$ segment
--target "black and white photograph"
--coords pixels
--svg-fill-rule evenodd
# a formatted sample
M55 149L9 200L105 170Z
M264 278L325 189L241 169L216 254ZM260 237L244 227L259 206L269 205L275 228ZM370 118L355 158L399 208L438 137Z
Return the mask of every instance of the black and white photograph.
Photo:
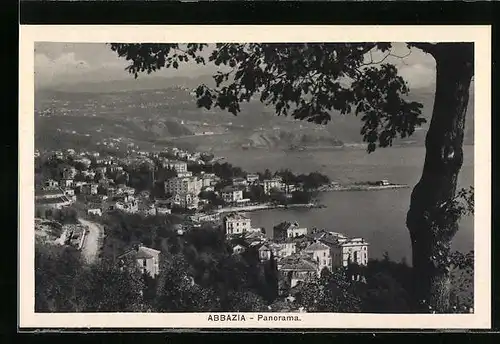
M353 317L341 327L434 327L442 315L450 315L449 327L486 326L489 321L489 269L489 223L489 133L477 128L489 128L489 54L478 54L478 49L488 52L490 42L476 40L489 35L488 27L458 28L454 37L440 40L439 29L413 28L405 41L404 28L359 28L368 37L337 34L341 39L319 38L305 26L297 39L291 30L275 39L262 28L246 27L240 43L233 28L213 28L219 36L200 26L180 42L184 29L166 28L163 35L146 35L148 28L138 28L129 38L110 29L69 28L51 30L45 38L40 28L26 28L29 67L24 70L32 87L22 88L20 130L25 130L25 166L21 165L27 196L21 199L24 224L21 237L21 270L25 263L29 277L21 278L33 300L22 300L38 319L60 315L61 320L82 313L170 315L160 327L232 327L338 327L343 316L370 316L376 322L355 324ZM387 319L390 314L423 316L399 326ZM334 26L324 28L318 33L343 31ZM192 325L182 318L191 314L198 316ZM140 326L128 315L127 326Z

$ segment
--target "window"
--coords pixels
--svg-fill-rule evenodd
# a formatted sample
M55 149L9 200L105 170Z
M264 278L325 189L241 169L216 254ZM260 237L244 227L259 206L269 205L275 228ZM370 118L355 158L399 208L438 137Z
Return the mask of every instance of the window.
M147 262L146 259L143 259L143 266L146 267L147 266Z

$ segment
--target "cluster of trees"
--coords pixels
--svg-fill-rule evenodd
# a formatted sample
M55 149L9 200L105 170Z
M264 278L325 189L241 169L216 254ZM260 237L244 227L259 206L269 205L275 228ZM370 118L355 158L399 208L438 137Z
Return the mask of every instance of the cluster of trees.
M79 252L69 247L51 246L37 243L36 252L36 285L37 311L154 311L173 312L210 310L215 311L248 311L265 310L268 304L276 298L277 272L274 262L269 264L260 264L257 251L250 250L241 255L234 255L230 246L222 230L210 227L189 231L183 236L176 235L172 223L160 218L145 221L131 215L118 214L105 220L106 230L105 249L98 263L89 266L84 264ZM148 276L121 270L117 264L116 257L132 245L139 242L162 251L161 273L155 280Z
M222 230L215 227L207 226L189 231L180 236L175 232L176 217L144 217L117 213L104 217L106 235L104 249L98 261L92 265L85 264L79 252L71 247L57 246L37 242L35 255L36 311L41 312L55 312L128 311L132 312L257 311L296 309L302 307L309 312L411 312L415 309L412 300L411 268L404 262L398 263L391 261L388 256L381 260L371 260L367 267L351 266L331 272L324 270L319 278L307 281L290 290L286 278L280 278L274 258L261 264L256 248L248 247L242 254L234 255L232 248L241 238L228 243ZM121 270L117 264L117 257L136 243L141 243L161 251L160 275L155 279L135 271ZM452 312L466 311L472 304L472 299L463 299L456 291ZM462 270L471 268L473 255L457 255L456 266ZM295 299L292 304L284 302L284 297L290 292Z
M273 176L277 176L281 177L284 183L292 185L300 185L306 190L315 190L320 187L328 184L331 182L329 177L319 172L312 172L308 174L302 174L296 175L288 169L282 169L275 172Z

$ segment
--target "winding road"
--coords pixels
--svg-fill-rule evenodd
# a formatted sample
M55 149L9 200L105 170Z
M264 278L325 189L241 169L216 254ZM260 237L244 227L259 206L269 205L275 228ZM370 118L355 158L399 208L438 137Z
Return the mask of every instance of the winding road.
M79 218L78 220L80 223L88 228L88 232L84 241L82 249L82 253L87 262L91 264L91 263L95 262L98 257L99 252L101 243L101 239L104 234L104 228L100 224Z

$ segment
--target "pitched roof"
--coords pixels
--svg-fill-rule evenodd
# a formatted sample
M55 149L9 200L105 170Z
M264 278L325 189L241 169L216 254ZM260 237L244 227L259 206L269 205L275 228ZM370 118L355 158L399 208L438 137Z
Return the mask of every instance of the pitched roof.
M329 246L326 245L320 242L317 242L313 243L304 249L304 251L309 251L324 250L329 249Z
M130 250L118 257L119 259L128 257L138 259L148 259L153 258L159 255L161 252L157 250L143 246L139 246L138 248Z
M313 262L302 257L297 258L299 259L293 260L289 260L284 263L281 267L280 270L290 270L302 272L315 272L317 269L317 265Z

